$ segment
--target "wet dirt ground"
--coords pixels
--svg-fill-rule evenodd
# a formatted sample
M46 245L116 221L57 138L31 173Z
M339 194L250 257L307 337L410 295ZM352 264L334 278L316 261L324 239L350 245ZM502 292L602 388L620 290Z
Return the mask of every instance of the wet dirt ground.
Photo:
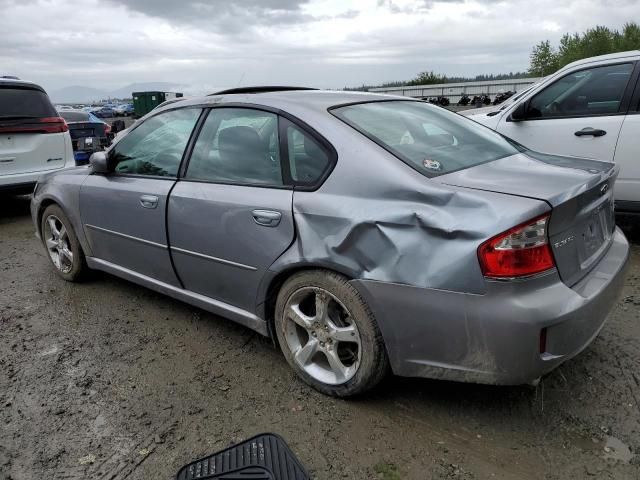
M388 378L378 390L358 400L343 401L325 397L302 384L268 341L240 326L114 277L98 274L86 284L68 284L56 276L35 236L28 212L28 199L2 199L0 206L0 479L172 479L182 465L262 431L282 434L315 479L386 479L640 479L640 234L630 231L635 243L624 292L602 333L587 350L542 380L538 388L482 386L416 379Z

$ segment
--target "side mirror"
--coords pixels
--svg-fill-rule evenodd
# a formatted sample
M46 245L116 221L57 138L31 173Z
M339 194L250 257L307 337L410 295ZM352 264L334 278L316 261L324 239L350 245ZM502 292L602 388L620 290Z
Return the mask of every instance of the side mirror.
M527 102L522 102L513 110L509 118L512 121L516 122L521 121L526 119L527 109Z
M105 152L96 152L91 155L89 161L91 166L94 173L105 174L109 173L108 163L107 156Z

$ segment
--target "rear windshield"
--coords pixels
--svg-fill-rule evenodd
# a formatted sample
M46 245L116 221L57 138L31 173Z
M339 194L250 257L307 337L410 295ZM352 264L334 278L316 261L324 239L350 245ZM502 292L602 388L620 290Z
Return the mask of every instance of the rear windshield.
M330 111L339 118L363 134L389 151L422 174L430 177L470 167L502 158L518 153L518 149L504 138L491 130L472 121L442 108L415 101L382 101L358 104L335 108Z
M78 112L60 111L59 114L63 118L68 122L86 122L90 121L89 113L83 112Z
M4 87L0 86L0 119L4 118L55 117L57 114L50 101L47 95L42 91L30 88L8 87Z

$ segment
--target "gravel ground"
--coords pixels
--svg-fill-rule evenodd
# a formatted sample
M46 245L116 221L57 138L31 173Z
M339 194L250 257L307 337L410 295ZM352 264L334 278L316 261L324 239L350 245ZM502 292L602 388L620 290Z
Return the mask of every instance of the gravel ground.
M599 338L584 352L545 378L537 389L482 386L416 379L388 378L378 390L359 400L343 401L321 396L298 381L279 353L266 340L231 322L110 276L98 274L86 284L67 284L56 276L34 234L28 212L28 198L0 200L0 468L0 479L171 479L182 465L259 432L272 431L284 436L315 479L488 479L640 479L640 250L637 236L624 293Z

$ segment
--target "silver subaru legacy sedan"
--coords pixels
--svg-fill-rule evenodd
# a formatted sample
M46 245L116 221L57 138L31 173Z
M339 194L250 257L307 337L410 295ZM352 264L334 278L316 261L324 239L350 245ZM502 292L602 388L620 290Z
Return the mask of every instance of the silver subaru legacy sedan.
M535 383L540 377L586 348L600 331L622 288L629 249L625 236L615 227L612 196L617 170L614 164L535 153L468 119L423 102L401 97L280 87L237 89L169 104L148 114L105 152L93 154L90 165L43 176L36 189L31 206L35 227L57 272L64 280L77 281L91 269L104 271L228 318L273 339L298 375L317 390L335 396L350 396L373 388L389 371L399 375L507 385Z

